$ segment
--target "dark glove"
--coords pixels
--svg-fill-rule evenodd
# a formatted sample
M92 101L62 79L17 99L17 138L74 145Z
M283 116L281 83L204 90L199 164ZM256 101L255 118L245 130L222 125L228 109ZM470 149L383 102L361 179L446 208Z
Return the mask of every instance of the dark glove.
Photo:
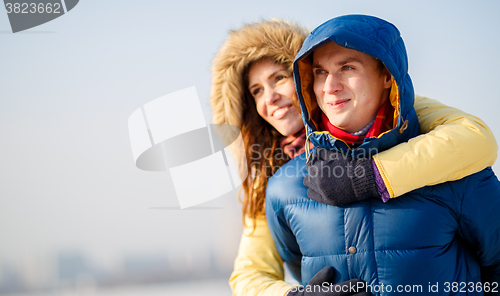
M326 204L333 205L342 205L375 197L380 197L375 180L371 158L367 159L355 158L356 159L336 151L331 151L321 147L317 147L315 153L307 164L306 168L308 172L304 179L303 184L309 188L307 194L310 199Z
M365 282L358 279L353 279L337 284L331 284L335 273L334 267L326 266L310 279L306 287L296 287L291 289L286 296L346 296L350 295L361 296L365 296L372 295L366 291L366 286Z

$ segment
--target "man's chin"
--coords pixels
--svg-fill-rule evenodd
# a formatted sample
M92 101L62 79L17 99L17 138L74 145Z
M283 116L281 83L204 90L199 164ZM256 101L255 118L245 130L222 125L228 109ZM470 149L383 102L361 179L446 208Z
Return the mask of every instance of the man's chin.
M340 129L345 131L345 127L346 129L348 126L348 125L342 117L341 119L339 115L332 116L334 115L327 115L328 120L329 118L330 124L331 124Z

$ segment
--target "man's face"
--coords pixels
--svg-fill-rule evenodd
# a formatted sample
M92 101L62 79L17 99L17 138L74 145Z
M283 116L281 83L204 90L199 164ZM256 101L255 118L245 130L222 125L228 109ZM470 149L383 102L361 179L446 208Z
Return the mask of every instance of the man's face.
M376 59L368 55L355 50L345 48L332 42L328 43L313 51L314 92L319 106L333 125L349 133L353 133L361 130L374 120L379 109L389 96L392 83L390 74L385 68L381 74L378 68L378 63Z

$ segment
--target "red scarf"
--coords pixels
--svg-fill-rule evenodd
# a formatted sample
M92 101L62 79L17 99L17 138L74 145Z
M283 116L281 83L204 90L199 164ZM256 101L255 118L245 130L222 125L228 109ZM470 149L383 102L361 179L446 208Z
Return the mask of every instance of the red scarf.
M322 112L321 116L322 120L320 123L320 128L324 131L328 131L333 136L338 139L342 140L350 145L358 145L362 144L365 138L376 137L382 133L389 130L393 128L394 107L390 103L390 99L387 99L385 103L381 106L378 112L375 120L372 126L369 130L366 135L362 136L357 136L344 131L331 124L329 120L326 115Z
M295 134L285 137L280 141L280 146L289 157L292 158L301 154L306 151L305 150L305 146L306 136L305 128Z

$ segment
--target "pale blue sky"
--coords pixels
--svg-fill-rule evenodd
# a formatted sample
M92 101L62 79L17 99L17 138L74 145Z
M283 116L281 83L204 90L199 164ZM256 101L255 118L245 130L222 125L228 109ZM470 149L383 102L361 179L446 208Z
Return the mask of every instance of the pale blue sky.
M482 118L500 140L500 126L498 85L500 64L498 53L500 46L500 1L381 1L302 1L273 2L269 1L163 1L82 0L72 11L56 20L23 33L11 34L5 9L0 9L0 234L0 261L21 261L28 257L55 253L60 250L82 250L109 264L122 252L165 252L182 256L189 252L198 253L211 246L229 265L234 258L240 233L240 214L235 191L208 204L225 209L205 211L168 211L149 208L177 205L172 185L166 174L139 171L134 165L128 137L127 120L133 111L157 97L195 85L203 105L206 122L210 121L208 102L210 82L210 62L230 29L235 29L247 22L276 17L298 22L312 29L328 19L342 14L363 13L381 17L395 24L401 31L409 53L409 68L417 94L434 98Z

